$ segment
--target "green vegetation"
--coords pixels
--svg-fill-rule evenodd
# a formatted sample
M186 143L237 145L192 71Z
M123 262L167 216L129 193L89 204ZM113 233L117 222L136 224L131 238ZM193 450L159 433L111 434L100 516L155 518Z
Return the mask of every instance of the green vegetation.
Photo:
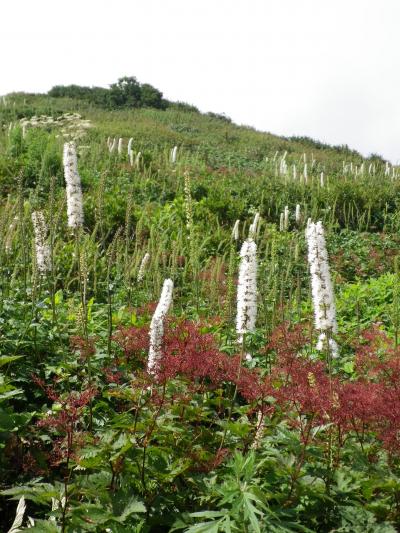
M112 108L130 108L149 107L159 109L164 109L168 106L169 102L163 100L161 92L149 84L140 84L135 77L122 77L108 89L99 87L87 87L74 85L53 87L47 94L52 97L66 97L74 99L81 99L98 106Z
M346 147L332 147L303 137L287 139L235 125L225 115L203 114L187 104L165 102L158 90L127 77L107 89L58 86L47 95L11 94L0 100L0 501L0 530L9 531L21 500L19 530L59 532L104 531L216 533L221 532L394 532L400 529L400 354L398 343L400 320L399 240L400 218L399 171L375 155L367 159ZM309 218L324 225L337 306L339 358L317 350L304 229ZM255 235L258 267L257 326L238 344L235 324L239 251L257 212L261 216ZM83 197L84 227L68 227L62 145L72 140L76 142ZM165 320L160 368L156 374L147 371L149 327L165 278L173 281L172 305ZM231 236L235 221L240 220L238 241ZM42 229L35 234L31 216L40 211L35 224ZM38 254L38 243L47 247L48 256ZM146 252L150 259L141 269Z

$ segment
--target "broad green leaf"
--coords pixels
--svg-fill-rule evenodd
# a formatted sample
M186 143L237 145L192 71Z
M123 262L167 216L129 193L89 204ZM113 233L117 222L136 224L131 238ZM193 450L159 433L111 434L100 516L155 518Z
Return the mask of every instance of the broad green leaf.
M143 503L137 500L133 497L132 497L130 501L129 501L121 515L120 514L119 520L123 522L129 516L135 513L144 513L146 512L146 508Z
M1 367L11 362L15 361L24 357L25 356L19 355L15 355L13 356L0 356L0 367Z

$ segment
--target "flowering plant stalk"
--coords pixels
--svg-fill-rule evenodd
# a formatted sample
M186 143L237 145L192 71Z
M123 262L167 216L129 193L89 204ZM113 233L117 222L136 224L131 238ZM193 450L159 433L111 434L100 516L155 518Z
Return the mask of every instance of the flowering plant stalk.
M306 232L306 236L308 247L308 260L311 277L312 296L314 311L315 327L319 332L319 336L316 348L321 351L326 347L332 357L337 357L338 353L338 346L332 335L337 333L336 310L328 260L324 231L321 221L316 223L310 222L307 227Z
M83 208L83 203L80 177L78 173L77 162L76 148L74 143L70 142L64 144L63 162L64 166L64 174L66 183L67 203L68 227L75 229L80 228L83 224L84 219Z
M35 211L31 214L34 232L34 237L36 261L37 268L41 276L44 276L51 271L51 257L50 248L46 241L48 232L47 225L42 211Z
M253 239L247 239L243 244L240 253L240 261L238 285L237 298L237 311L236 330L238 337L238 342L242 344L244 334L255 331L255 326L257 314L257 246Z
M150 338L150 343L147 366L147 372L156 376L162 354L162 346L164 331L164 322L172 302L173 288L173 281L167 278L164 282L159 302L153 316L151 321L149 334Z
M139 269L137 279L138 282L141 282L143 280L146 269L147 266L150 259L150 254L147 252L142 259Z

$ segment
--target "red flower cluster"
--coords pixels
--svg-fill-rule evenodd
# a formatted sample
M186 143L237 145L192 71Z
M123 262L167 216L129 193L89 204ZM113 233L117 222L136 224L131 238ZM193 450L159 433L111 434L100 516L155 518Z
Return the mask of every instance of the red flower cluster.
M149 349L149 331L148 327L138 327L132 326L130 327L119 327L113 337L113 339L122 349L126 358L129 359L134 357L137 360L144 362L144 358L147 357L147 353Z
M78 434L80 422L84 407L90 403L97 391L93 388L89 388L80 393L72 392L65 397L58 394L52 386L47 386L42 380L33 375L33 380L44 390L48 398L59 404L58 408L52 411L36 423L37 427L46 427L51 428L57 432L60 436L55 439L53 445L52 460L52 464L58 464L63 460L73 457L74 451L81 440L82 433Z
M400 348L394 348L391 341L377 328L364 332L363 341L356 349L356 378L351 381L328 376L324 363L317 361L313 361L299 354L300 348L308 344L299 327L290 331L283 325L275 331L268 349L273 349L277 356L277 361L268 380L270 384L270 394L274 397L284 413L289 414L291 410L301 417L305 417L315 425L328 422L336 424L340 429L342 434L353 432L362 440L367 433L376 435L390 452L400 452Z
M261 400L266 394L267 390L257 370L250 370L242 366L242 359L240 355L230 356L220 351L212 334L203 332L202 326L187 320L175 323L171 321L167 322L162 348L163 354L157 378L158 383L164 383L170 379L180 376L189 380L192 388L194 384L197 389L217 387L227 382L237 385L238 392L248 401ZM127 358L137 357L145 367L144 353L147 353L149 342L147 328L129 327L131 328L120 328L114 336L114 340L121 346Z
M201 326L189 321L169 322L166 328L162 349L163 354L156 382L161 384L178 377L187 381L187 388L181 399L188 397L195 391L200 392L231 383L236 385L238 394L252 405L252 409L262 409L265 414L275 409L291 423L308 432L311 427L328 423L336 425L345 437L350 431L361 440L368 433L380 439L388 449L394 452L400 452L400 349L395 349L390 341L376 328L364 333L363 340L356 348L356 378L350 379L339 374L329 376L326 366L322 361L310 359L301 349L309 343L300 326L291 329L285 325L278 327L273 333L266 350L276 358L269 376L263 377L259 369L248 369L242 365L242 357L238 355L230 356L220 351L212 334L203 331ZM127 358L136 357L144 369L148 346L148 328L121 328L114 337L123 349ZM143 372L142 377L149 381L153 378ZM271 403L267 400L272 397L275 401ZM155 391L152 400L156 401Z
M235 384L239 393L248 401L260 400L264 395L263 384L258 371L248 369L242 366L242 357L238 355L230 356L220 351L212 334L202 332L200 326L188 321L182 321L168 328L164 337L163 354L157 379L162 382L175 377L180 376L206 387L216 387L228 382Z
M86 339L80 336L72 336L70 339L71 347L75 350L79 352L81 360L86 360L95 354L96 349L95 348L95 340L92 338Z

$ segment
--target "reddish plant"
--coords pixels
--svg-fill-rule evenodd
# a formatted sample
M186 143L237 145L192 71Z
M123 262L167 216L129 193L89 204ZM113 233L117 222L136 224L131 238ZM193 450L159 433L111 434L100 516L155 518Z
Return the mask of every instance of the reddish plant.
M79 336L71 336L70 341L72 348L80 353L81 360L86 360L95 354L96 349L95 348L95 339L93 338L86 339L86 338Z
M114 367L104 367L103 370L106 380L109 383L121 384L122 383L123 373L116 368Z
M119 327L113 337L113 339L122 349L127 359L134 358L143 364L146 359L149 347L149 331L148 327L138 327L132 326L130 327Z
M36 423L37 427L46 427L51 429L59 435L53 441L53 450L51 456L51 462L55 465L60 463L65 460L68 462L74 455L76 449L80 447L83 433L79 427L83 413L84 407L88 405L96 394L96 389L89 388L80 393L76 392L72 392L65 396L60 395L52 386L48 386L39 378L33 376L33 380L44 390L48 398L60 405Z
M313 361L301 355L301 347L307 344L300 327L289 330L284 324L274 332L267 348L275 352L277 360L268 379L270 386L270 393L292 422L301 425L301 420L306 420L307 429L311 424L336 423L342 436L347 432L353 432L362 444L367 433L377 436L389 451L395 453L400 452L400 349L394 347L392 341L376 326L363 333L356 347L356 367L357 377L350 381L341 380L337 377L329 377L325 364L320 361ZM298 415L297 419L290 419L290 410Z
M324 424L331 420L334 413L338 406L338 390L340 386L338 379L329 377L324 362L312 360L308 357L301 354L301 350L307 343L306 338L300 325L291 329L286 324L282 324L273 333L267 348L276 354L276 361L267 380L270 385L270 395L276 399L276 404L285 413L295 412L299 417L290 419L291 423L298 424L302 417L306 417L315 425Z
M158 380L162 382L178 376L184 377L201 385L212 387L220 386L225 382L230 382L236 385L239 394L249 401L261 400L265 395L265 390L258 371L248 369L242 366L242 359L240 355L230 356L220 351L212 334L202 332L201 327L189 321L182 321L167 329L164 339L163 348L163 356L158 376Z

